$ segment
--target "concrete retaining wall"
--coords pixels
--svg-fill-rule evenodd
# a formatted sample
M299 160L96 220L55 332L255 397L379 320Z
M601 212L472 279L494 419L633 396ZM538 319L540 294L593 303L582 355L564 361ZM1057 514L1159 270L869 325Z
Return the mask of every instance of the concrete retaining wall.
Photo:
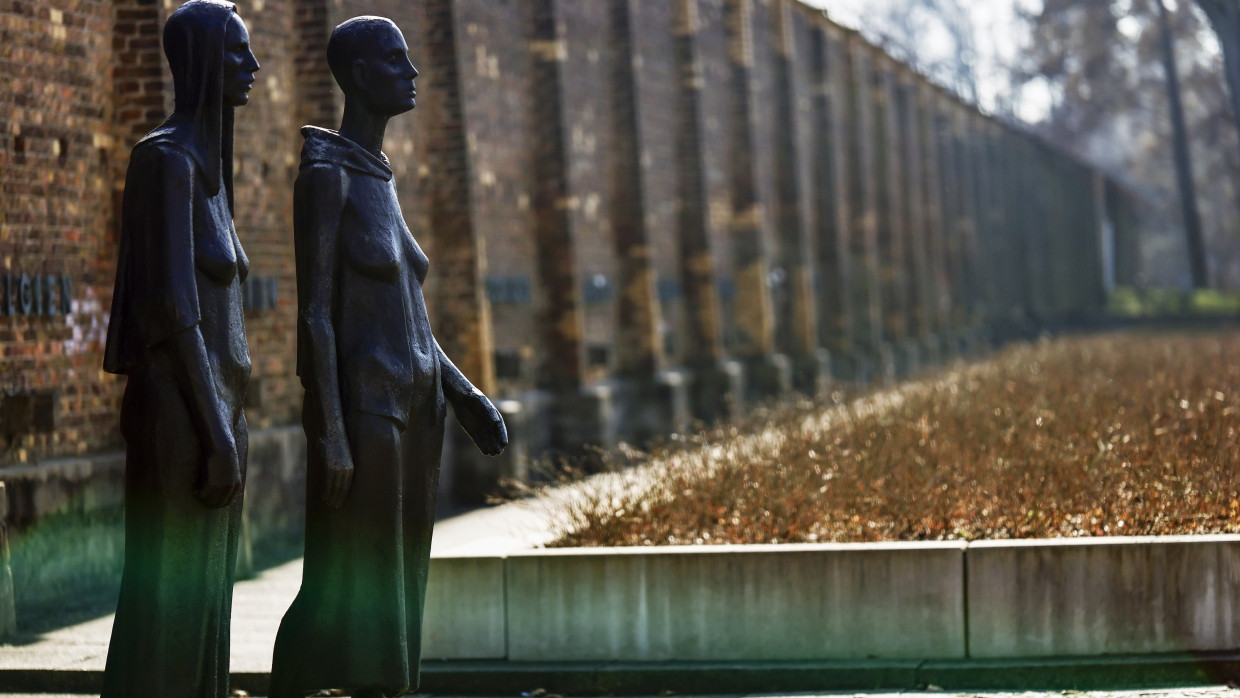
M972 657L1080 656L1123 653L1138 654L1174 651L1230 650L1240 645L1240 535L978 542L967 548L969 636Z
M939 543L742 546L531 550L503 556L433 559L427 603L425 658L509 660L518 662L787 661L889 659L1035 658L1232 650L1240 647L1240 536L1202 536Z

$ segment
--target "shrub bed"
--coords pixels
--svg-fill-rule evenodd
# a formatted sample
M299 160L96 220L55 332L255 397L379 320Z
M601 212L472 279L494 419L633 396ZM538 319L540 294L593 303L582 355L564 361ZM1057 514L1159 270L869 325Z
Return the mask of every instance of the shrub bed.
M855 399L836 394L816 401L772 408L746 422L673 442L644 455L645 465L623 476L613 477L560 504L562 534L555 546L608 546L1054 537L1239 532L1240 516L1240 333L1190 335L1122 334L1060 339L1007 348L988 360Z

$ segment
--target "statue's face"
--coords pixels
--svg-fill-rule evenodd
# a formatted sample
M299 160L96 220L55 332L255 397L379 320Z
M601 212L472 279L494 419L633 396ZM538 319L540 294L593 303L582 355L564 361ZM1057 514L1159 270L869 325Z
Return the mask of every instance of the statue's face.
M357 59L354 64L354 78L361 95L370 109L379 114L391 116L409 111L416 106L416 89L414 80L419 73L410 61L407 44L398 28L393 25L382 25L375 33L374 42L364 58Z
M259 70L260 66L251 50L248 31L244 23L238 15L233 12L226 26L223 79L223 98L224 106L237 107L246 105L249 100L249 93L255 81L254 73Z

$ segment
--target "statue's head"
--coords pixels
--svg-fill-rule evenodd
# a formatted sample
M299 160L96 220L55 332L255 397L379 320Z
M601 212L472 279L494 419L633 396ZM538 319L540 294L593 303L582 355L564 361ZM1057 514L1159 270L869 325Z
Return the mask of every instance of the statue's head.
M254 74L260 67L251 50L248 31L233 3L220 0L189 0L170 15L164 27L164 48L173 76L177 111L194 112L203 109L244 106L248 102L250 89L255 81Z
M362 16L347 20L335 28L330 37L327 50L329 66L347 101L356 103L377 115L393 116L413 109L416 105L416 92L414 80L419 73L410 61L408 45L398 27L389 19L372 16Z
M221 185L227 188L230 205L233 199L232 182L233 108L247 104L259 65L250 47L248 30L239 16L233 3L222 0L189 0L176 9L165 23L163 35L164 50L172 73L175 93L175 109L181 120L191 123L192 142L186 143L204 172L209 193L216 193Z

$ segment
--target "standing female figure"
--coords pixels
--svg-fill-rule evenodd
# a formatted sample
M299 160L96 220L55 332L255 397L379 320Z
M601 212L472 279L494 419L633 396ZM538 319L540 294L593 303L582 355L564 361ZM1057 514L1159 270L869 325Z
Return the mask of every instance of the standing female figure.
M126 442L126 539L125 566L104 679L102 698L219 698L228 694L230 614L247 451L247 429L242 407L251 366L245 337L241 287L250 266L233 226L232 144L234 107L246 105L259 65L250 49L248 33L233 4L219 0L190 0L171 14L164 28L164 49L173 74L176 112L134 147L127 172L117 273L103 369L128 376L121 411L121 430Z
M309 448L304 576L301 590L282 622L275 646L270 697L294 698L322 689L346 688L354 698L401 695L417 688L424 602L446 407L451 403L459 421L484 453L499 454L508 443L502 416L444 355L432 333L422 289L430 263L407 227L400 210L391 168L381 149L388 119L415 108L414 69L402 33L387 18L357 17L335 28L328 43L328 63L345 96L345 111L339 132L307 126L294 200L299 316L298 371L305 389L303 420Z

